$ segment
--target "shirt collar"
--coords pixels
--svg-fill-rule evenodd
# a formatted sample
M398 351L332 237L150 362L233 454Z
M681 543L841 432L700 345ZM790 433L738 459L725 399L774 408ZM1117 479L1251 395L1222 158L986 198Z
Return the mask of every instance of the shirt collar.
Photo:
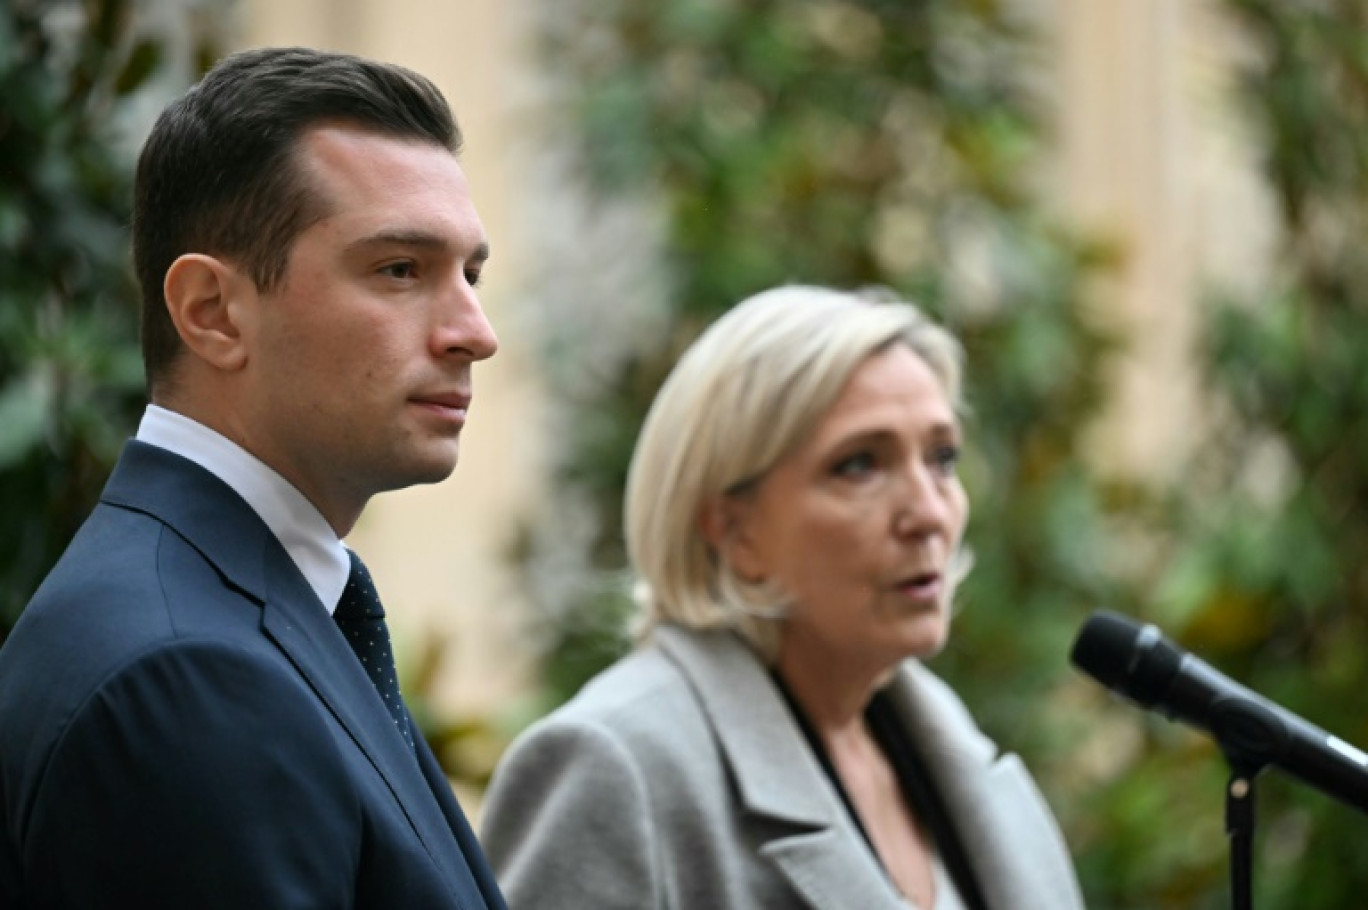
M135 438L189 459L221 479L246 501L282 544L326 609L333 612L349 576L350 562L345 547L316 507L297 489L269 466L224 436L191 418L155 405L147 405Z

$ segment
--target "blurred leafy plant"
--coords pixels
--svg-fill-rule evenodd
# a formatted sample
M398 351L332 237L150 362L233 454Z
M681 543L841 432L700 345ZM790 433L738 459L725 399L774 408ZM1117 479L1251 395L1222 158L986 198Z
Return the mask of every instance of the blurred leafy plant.
M0 6L0 289L5 305L0 308L0 498L6 513L0 525L0 642L93 505L122 446L135 427L145 399L138 333L138 297L127 256L135 143L129 140L144 94L158 92L154 80L188 49L193 76L217 60L222 26L187 1L192 28L175 39L186 43L176 48L141 33L134 0L13 0ZM450 718L430 709L430 696L441 655L434 641L409 668L404 684L424 732L450 775L470 789L483 786L503 739L496 726L480 718Z
M579 140L580 176L602 200L646 198L664 211L661 263L669 279L658 326L567 406L574 415L562 468L562 497L591 515L595 533L584 548L600 582L573 586L545 608L555 626L545 666L551 702L562 700L626 646L620 623L628 612L620 518L622 487L633 441L650 399L679 352L711 319L750 293L784 282L893 287L943 320L965 343L970 407L965 480L974 502L969 541L977 555L950 647L935 663L975 709L986 728L1053 778L1070 775L1069 710L1058 723L1042 722L1042 705L1056 701L1071 636L1091 606L1126 602L1109 569L1109 512L1143 499L1143 491L1099 482L1081 453L1084 431L1106 402L1102 362L1118 346L1089 319L1091 278L1109 266L1113 252L1068 232L1048 215L1028 181L1045 150L1046 128L1028 74L1040 72L1037 38L1008 2L894 2L890 0L680 0L664 5L615 2L559 2L551 16L547 54Z
M565 116L580 139L574 160L602 213L625 201L663 211L656 251L667 278L660 313L619 358L596 361L593 382L557 384L569 414L559 503L592 531L580 537L591 580L561 585L542 598L551 632L546 659L548 702L557 703L628 646L620 625L629 611L619 515L624 472L642 415L678 352L716 315L749 293L783 281L890 286L916 299L961 336L968 350L970 537L977 556L950 648L935 664L967 699L988 731L1037 769L1065 825L1094 908L1217 908L1229 903L1221 800L1227 769L1210 741L1158 719L1125 710L1065 668L1065 653L1083 615L1098 603L1153 617L1232 674L1358 743L1368 743L1368 721L1356 704L1366 682L1368 579L1368 433L1356 418L1368 409L1367 261L1355 247L1368 233L1368 12L1352 1L1224 0L1229 20L1258 50L1243 61L1242 112L1257 126L1284 223L1274 279L1264 300L1212 299L1204 362L1213 408L1198 457L1171 493L1097 476L1081 451L1085 429L1108 402L1100 366L1125 340L1106 336L1090 321L1092 277L1111 263L1110 251L1065 232L1044 213L1027 182L1049 138L1031 79L1042 72L1038 41L1010 4L860 0L682 0L666 5L568 0L549 12L546 52ZM1270 777L1264 785L1257 891L1260 907L1358 906L1368 851L1350 811ZM565 324L548 340L552 357L577 353Z
M1277 202L1278 239L1262 292L1252 295L1217 289L1203 302L1207 320L1201 359L1210 407L1201 445L1167 508L1148 512L1150 597L1135 609L1155 615L1178 639L1236 678L1353 742L1368 745L1368 720L1360 707L1368 678L1368 575L1362 566L1368 540L1368 437L1359 418L1368 404L1368 275L1359 246L1368 226L1368 10L1358 3L1226 0L1223 9L1250 49L1240 62L1237 108L1254 129L1268 186ZM1139 728L1103 717L1092 701L1079 706L1079 752L1086 755L1110 738L1124 741L1101 774L1085 774L1075 842L1094 907L1227 907L1228 850L1221 821L1226 764L1211 743L1150 717ZM1361 907L1368 874L1367 820L1304 786L1271 774L1261 782L1254 891L1259 907Z
M13 0L0 6L0 285L5 301L0 310L0 500L6 507L0 527L0 642L95 500L120 446L133 427L142 402L142 371L137 338L137 300L126 259L132 163L120 128L131 105L162 64L165 49L157 40L134 35L132 0Z
M1171 515L1170 562L1158 575L1155 609L1180 638L1237 678L1352 742L1368 745L1368 718L1361 705L1368 684L1368 453L1368 318L1368 268L1361 250L1368 223L1368 9L1356 2L1283 3L1276 0L1225 0L1224 8L1251 48L1241 63L1238 108L1254 128L1281 224L1263 292L1247 296L1219 290L1209 302L1203 363L1213 412L1203 445ZM1096 895L1109 906L1222 906L1225 846L1216 824L1224 762L1207 747L1176 752L1158 735L1094 795L1099 841L1132 842L1133 849L1108 864L1124 874L1108 879L1098 867ZM1368 820L1303 786L1271 774L1261 785L1255 892L1259 907L1361 907L1368 880ZM1173 798L1161 815L1124 817L1123 806L1137 784L1127 776L1160 781ZM1185 857L1161 864L1158 831L1205 831ZM1150 889L1129 886L1146 863L1157 865Z

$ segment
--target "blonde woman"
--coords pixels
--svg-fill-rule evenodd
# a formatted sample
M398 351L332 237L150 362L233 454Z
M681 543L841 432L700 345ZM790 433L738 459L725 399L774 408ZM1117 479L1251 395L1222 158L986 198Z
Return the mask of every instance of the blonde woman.
M1051 812L1018 757L1003 754L979 731L959 699L919 662L945 646L954 590L968 563L961 545L969 508L956 468L960 445L960 348L954 339L906 302L811 287L783 287L750 297L720 319L685 354L658 394L634 452L625 504L628 549L639 584L642 645L514 743L495 774L485 807L484 844L513 910L639 908L852 908L856 910L1070 910L1083 904L1069 856Z

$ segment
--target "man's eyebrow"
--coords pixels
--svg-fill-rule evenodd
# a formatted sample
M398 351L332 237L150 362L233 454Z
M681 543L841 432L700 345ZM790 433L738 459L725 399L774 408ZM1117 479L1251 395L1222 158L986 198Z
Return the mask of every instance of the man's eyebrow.
M383 230L360 238L348 244L347 250L356 250L371 246L393 245L434 249L444 251L451 249L452 245L448 239L440 235L424 231L398 230ZM469 257L471 261L482 263L490 257L490 247L488 242L481 242L474 249Z

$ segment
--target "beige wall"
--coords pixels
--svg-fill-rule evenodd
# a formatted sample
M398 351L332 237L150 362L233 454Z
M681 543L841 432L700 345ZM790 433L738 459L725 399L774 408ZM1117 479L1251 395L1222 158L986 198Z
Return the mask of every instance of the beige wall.
M370 565L389 612L402 673L411 677L427 644L448 642L434 690L442 714L491 710L510 703L512 694L524 691L526 668L509 642L526 610L505 550L519 520L529 516L540 493L544 447L539 437L536 358L524 333L507 330L514 320L520 254L517 229L509 222L518 181L508 165L524 32L515 16L519 5L509 0L388 0L380 4L358 0L251 0L242 5L241 46L299 44L364 55L405 65L434 79L450 101L466 136L462 160L494 252L484 275L482 301L501 339L498 355L475 369L475 394L458 469L448 482L377 496L348 541Z
M1192 428L1202 420L1202 406L1191 356L1200 334L1198 298L1216 284L1242 286L1262 280L1271 236L1270 200L1229 103L1233 63L1247 51L1209 0L1054 0L1051 13L1059 46L1056 107L1059 129L1059 153L1051 179L1066 212L1075 222L1112 240L1123 254L1118 280L1101 290L1104 321L1119 328L1132 343L1113 366L1118 403L1092 434L1092 452L1103 465L1130 476L1166 476L1200 437Z

